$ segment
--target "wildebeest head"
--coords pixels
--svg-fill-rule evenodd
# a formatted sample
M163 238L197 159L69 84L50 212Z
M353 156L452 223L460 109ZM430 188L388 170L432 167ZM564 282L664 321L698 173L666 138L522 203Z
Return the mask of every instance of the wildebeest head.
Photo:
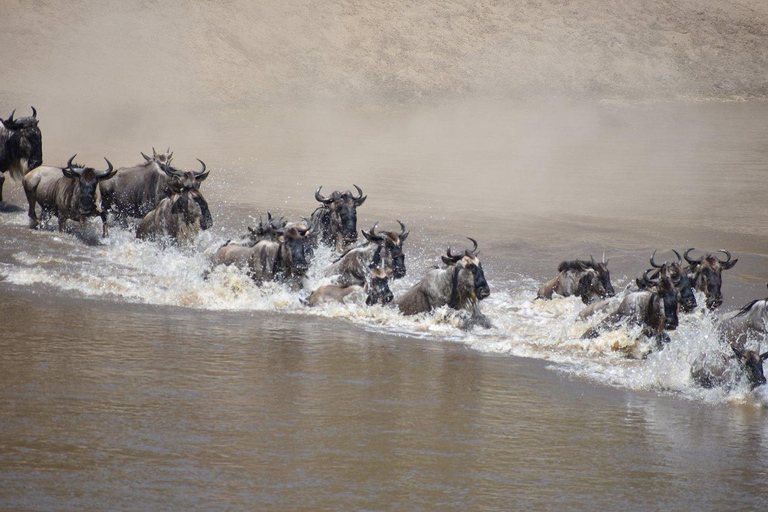
M697 302L692 289L691 281L687 273L682 266L682 259L679 253L675 249L673 251L678 259L673 263L664 262L668 267L668 273L679 294L679 300L683 311L688 312L693 311L697 306ZM655 249L650 259L651 266L656 269L660 269L662 265L655 262L655 256L656 252ZM641 280L637 280L639 288L645 288L645 284ZM658 277L658 272L651 274L651 278Z
M194 199L193 195L196 188L195 178L188 172L181 176L175 176L170 180L169 185L173 202L171 209L171 214L183 214L184 218L184 222L188 225L194 224L202 219L202 211L198 204Z
M377 268L381 268L390 273L395 280L406 276L405 256L403 252L403 244L410 232L407 232L404 224L398 220L401 227L401 232L385 231L376 233L377 222L368 232L361 230L364 237L370 242L378 245L377 249L373 256L372 265Z
M358 193L357 198L348 190L343 193L339 191L334 191L329 197L325 197L320 194L321 186L316 190L315 195L316 200L322 203L329 211L328 227L335 238L341 237L342 244L346 246L357 242L357 217L356 208L363 204L367 197L357 185L353 185Z
M28 170L36 168L42 164L42 135L38 125L38 120L36 117L36 110L32 107L33 116L14 119L15 109L7 120L0 119L4 127L11 133L6 143L7 156L14 159L26 160Z
M195 201L200 208L202 215L200 222L200 228L204 230L209 229L213 224L212 217L207 203L200 189L200 185L208 176L211 171L206 171L206 164L201 160L197 159L203 168L199 171L186 171L180 170L171 166L172 159L169 156L168 160L160 167L171 180L176 179L182 180L189 188L190 197Z
M764 375L763 363L768 357L768 352L761 354L752 350L740 350L734 347L731 347L741 363L749 381L752 389L766 383L766 378Z
M669 267L665 262L658 271L655 278L649 277L650 269L643 274L642 283L641 287L652 291L651 306L648 311L648 316L645 320L646 324L650 326L654 326L661 322L663 317L663 329L670 330L676 330L679 321L678 316L679 303L678 300L678 293L669 275Z
M390 303L394 297L389 287L389 278L387 274L383 269L372 267L370 276L366 287L367 289L366 305L382 304L383 305Z
M152 147L152 157L148 156L142 152L141 153L147 163L157 163L162 169L162 165L169 164L173 156L173 154L169 147L165 153L157 153L154 147Z
M109 179L114 176L117 171L107 159L108 169L101 171L88 167L84 167L72 162L77 155L73 155L69 160L66 167L62 169L64 176L75 181L75 187L73 195L73 201L76 202L72 206L77 208L78 212L81 216L90 216L97 214L96 193L99 181Z
M611 297L615 296L615 291L612 285L609 271L607 267L609 260L605 260L605 254L603 254L602 262L596 263L594 257L590 256L592 268L597 272L597 290L601 298Z
M723 301L721 288L722 286L722 270L726 270L730 269L737 263L738 259L732 260L729 252L721 249L717 251L725 254L729 258L725 261L719 260L715 255L707 254L698 259L694 259L689 256L689 253L696 249L690 248L684 252L684 259L689 263L688 272L689 276L693 282L693 287L705 293L706 297L706 304L708 308L713 309L719 307Z
M301 230L293 227L279 232L276 241L280 244L281 258L285 263L285 267L291 270L290 272L300 275L304 275L309 268L311 258L306 247L308 246L306 237L309 230Z
M446 255L442 256L442 260L449 268L453 267L453 275L451 297L448 304L455 309L461 309L468 303L482 300L490 295L490 289L484 275L482 264L477 256L477 243L473 238L468 238L474 245L473 250L467 250L462 254L452 254L449 246Z
M596 300L614 296L615 292L611 282L610 273L607 267L608 263L604 254L602 260L599 264L595 261L594 257L590 256L590 261L582 260L562 261L558 268L560 272L569 270L581 273L577 284L576 295L581 297L582 301L587 305Z

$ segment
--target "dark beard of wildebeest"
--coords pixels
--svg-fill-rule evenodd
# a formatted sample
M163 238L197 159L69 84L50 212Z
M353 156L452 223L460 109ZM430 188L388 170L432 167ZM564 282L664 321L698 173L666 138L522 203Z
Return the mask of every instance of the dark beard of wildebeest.
M729 369L737 372L746 376L752 390L766 383L763 364L768 357L768 352L759 355L759 351L738 349L731 347L734 354L729 357L719 354L704 354L692 362L691 369L691 376L698 385L708 388L720 387L729 384ZM738 367L734 368L731 364L734 360L738 362Z
M477 256L477 242L470 238L474 245L473 250L467 250L462 254L452 254L450 248L442 259L447 268L442 269L436 268L429 271L420 281L397 300L397 304L402 314L411 315L427 312L446 305L453 309L460 310L465 309L477 316L482 316L479 310L479 302L490 295L490 288L485 278L482 265Z
M358 192L357 198L348 190L343 193L335 191L328 197L323 197L320 193L322 186L318 187L315 193L316 200L324 204L316 209L311 216L313 231L318 234L322 243L341 251L357 241L357 215L356 208L362 205L367 197L357 185L353 185Z
M362 291L366 293L366 298L365 303L367 306L378 304L386 305L392 301L394 297L389 286L389 278L383 269L371 268L369 276L364 286L356 285L345 286L333 285L326 285L319 288L311 294L307 301L307 305L313 307L325 302L335 302L344 303L346 297L356 292Z
M100 186L103 207L105 211L113 213L117 221L123 226L127 226L127 217L142 218L148 213L156 208L160 201L171 194L169 184L175 175L182 171L171 166L172 153L157 153L153 147L153 157L141 153L146 162L132 167L120 168L114 178L103 182ZM200 190L200 185L208 176L210 171L206 172L206 165L198 159L202 166L202 171L190 171L196 181L194 189L190 191L190 195L200 208L202 213L200 224L201 229L205 230L211 227L213 223L209 208Z
M213 266L224 265L233 265L245 268L253 280L257 283L261 283L265 281L287 281L299 286L309 267L310 259L307 254L307 244L305 239L310 230L300 230L296 228L289 228L277 232L274 240L264 239L249 247L229 242L218 249L212 260Z
M337 284L344 286L357 285L361 286L367 281L371 268L382 269L386 274L394 279L402 278L406 275L405 258L403 251L403 244L409 235L403 223L397 220L401 227L401 233L387 231L376 233L377 222L369 231L360 230L367 242L366 243L348 250L335 260L323 273L328 276L339 275Z
M679 294L678 298L681 308L685 312L692 312L697 306L697 302L691 286L691 282L686 271L682 268L682 259L679 253L675 250L673 250L678 260L672 263L664 262L668 267L670 277ZM654 251L650 259L651 266L655 269L659 269L662 267L655 260L656 251ZM637 278L636 283L640 289L646 289L646 281ZM658 270L648 276L653 280L658 277Z
M558 275L546 283L538 290L537 298L551 299L554 293L565 297L573 295L580 297L585 304L589 304L599 299L614 296L615 292L611 282L610 273L607 267L608 262L604 259L599 263L595 262L594 258L590 256L590 261L581 260L563 261L558 267Z
M16 181L21 180L26 173L42 164L42 137L36 116L36 110L32 107L33 116L14 120L15 109L7 120L0 119L2 126L0 126L0 201L3 201L4 172L9 172L11 177Z
M622 300L617 310L608 315L603 321L587 330L582 338L586 339L598 337L602 332L614 329L625 319L634 324L642 326L643 334L648 337L656 340L658 345L670 341L664 330L675 330L678 325L678 293L669 275L668 265L663 264L655 280L648 277L650 270L646 271L643 277L645 290L629 293Z
M147 240L169 240L173 243L188 243L194 240L200 230L200 222L202 215L199 205L192 199L191 194L196 185L196 179L191 172L176 174L170 183L171 195L161 200L156 209L149 212L141 221L137 230L137 238Z
M706 306L710 309L714 309L720 306L723 301L721 288L722 286L722 271L730 269L738 262L738 259L731 260L731 255L728 251L721 249L717 251L725 254L729 258L725 261L722 261L712 254L706 254L697 260L689 257L690 252L696 249L690 248L685 251L683 255L689 266L686 270L694 288L705 293L706 297Z
M45 218L52 213L58 217L60 232L64 229L67 219L77 220L82 224L90 217L100 216L102 220L102 236L107 237L108 231L105 212L98 209L97 193L98 183L114 176L115 172L111 163L105 158L108 165L108 170L100 171L73 163L75 155L69 159L66 168L41 166L29 172L23 179L23 185L29 206L30 228L37 228L39 224L35 209L36 203L41 204L42 214Z

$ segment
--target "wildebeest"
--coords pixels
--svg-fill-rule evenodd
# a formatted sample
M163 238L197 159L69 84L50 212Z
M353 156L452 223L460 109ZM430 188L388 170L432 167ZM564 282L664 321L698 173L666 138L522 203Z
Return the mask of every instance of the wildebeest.
M384 270L390 276L396 280L406 275L405 258L403 251L403 244L409 235L403 223L397 220L401 227L400 233L390 231L376 232L377 223L368 231L360 230L367 242L348 250L324 271L325 275L339 275L338 284L342 286L358 285L362 286L366 281L372 267Z
M592 256L589 261L582 260L562 261L558 267L558 275L543 285L538 291L537 298L551 299L554 293L565 297L573 295L579 296L586 305L601 298L611 297L616 294L611 283L610 274L607 267L608 262L604 260L597 264Z
M740 309L723 315L720 321L716 327L716 331L721 341L726 342L738 350L743 350L749 340L754 340L762 342L768 332L768 298L765 298L752 301Z
M726 386L736 384L743 374L747 377L751 390L766 383L763 366L764 361L768 358L768 352L760 354L756 351L739 349L731 347L734 354L730 356L715 352L704 354L693 361L691 368L691 376L698 385L707 388Z
M333 285L322 286L313 292L310 296L307 303L311 307L327 302L335 302L344 303L346 298L353 294L360 293L366 293L365 305L369 305L380 304L385 305L389 303L393 300L393 295L389 287L389 277L384 270L376 268L372 268L364 286L356 285L345 286Z
M75 155L69 159L66 168L42 166L31 171L23 178L23 185L29 206L30 228L37 228L39 224L35 209L36 203L40 204L44 217L52 213L58 217L59 231L63 230L67 219L77 220L82 224L90 217L99 215L102 220L102 236L106 237L108 233L105 211L99 211L97 195L98 182L111 178L115 173L112 164L105 158L109 169L100 171L73 163Z
M14 180L21 180L28 171L42 165L42 137L36 116L36 110L32 107L33 116L14 119L15 109L7 120L0 119L0 172L0 201L3 201L3 187L5 179L3 173L7 171Z
M665 262L668 266L669 275L679 294L679 300L681 308L684 312L692 312L697 306L697 302L692 289L691 281L687 273L682 266L682 259L679 253L675 249L673 251L677 257L677 261L671 263ZM655 262L655 256L656 252L655 249L650 259L651 266L656 269L660 269L662 265ZM637 279L636 281L639 288L644 290L647 285L647 281ZM655 279L658 275L658 270L650 275L650 279Z
M452 254L449 247L446 255L441 258L447 267L443 269L437 268L431 270L415 285L396 301L401 312L406 315L412 315L430 311L446 305L452 309L469 311L477 322L490 326L489 322L479 310L479 302L490 295L490 288L485 278L482 265L477 256L477 243L474 239L470 238L474 245L473 249L467 250L462 254Z
M717 251L725 254L729 258L725 261L719 260L715 255L707 254L698 259L692 259L689 255L695 248L690 248L685 251L683 256L689 264L687 271L688 275L692 282L694 288L705 293L706 297L706 306L710 309L715 309L721 305L723 301L721 288L722 286L722 270L727 270L732 268L738 261L738 259L731 260L731 255L728 251L721 249Z
M136 234L139 239L149 240L168 239L173 242L182 244L192 242L199 232L202 213L200 208L191 195L196 186L196 181L192 173L178 173L169 183L171 195L161 200L157 207L145 215L138 227Z
M156 153L153 147L153 157L141 153L145 160L142 164L127 168L119 168L114 178L103 182L100 187L104 211L112 212L120 223L125 225L127 217L142 218L157 206L161 200L171 195L169 184L173 177L182 171L171 166L172 153ZM203 230L210 228L213 223L208 205L200 190L200 185L209 175L205 163L198 159L202 167L201 171L188 171L195 179L195 186L190 195L200 208L202 214L200 225Z
M320 194L321 186L315 191L315 199L323 204L312 213L311 219L313 231L318 235L321 242L326 245L341 251L357 241L357 215L356 208L362 205L367 197L357 185L352 185L357 189L358 197L353 196L349 190L343 193L335 190L329 197L325 197Z
M664 331L677 329L678 323L678 294L669 276L668 268L665 263L659 271L658 277L654 279L647 277L650 270L645 272L643 278L648 289L629 293L624 297L616 310L611 313L597 325L592 327L586 331L582 338L595 338L605 331L615 329L624 319L633 324L642 326L642 331L645 336L656 339L657 343L668 341L668 337Z
M235 244L229 242L218 249L213 259L213 265L234 265L246 268L250 276L258 283L266 281L292 281L297 285L309 269L310 259L307 255L307 250L305 237L309 231L301 231L295 228L289 228L279 232L274 240L261 240L251 247Z

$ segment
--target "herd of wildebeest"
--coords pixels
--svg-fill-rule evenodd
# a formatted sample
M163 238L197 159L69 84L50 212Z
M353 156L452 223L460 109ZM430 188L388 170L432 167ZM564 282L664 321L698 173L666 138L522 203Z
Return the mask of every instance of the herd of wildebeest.
M415 285L395 300L388 283L406 275L403 245L409 234L402 222L400 231L377 231L377 224L361 232L365 240L358 244L357 210L367 198L356 184L356 193L336 191L325 197L320 186L314 194L320 205L309 217L291 223L268 214L240 240L227 242L214 253L210 266L233 265L245 269L255 282L280 281L301 289L318 243L330 247L338 253L335 261L321 272L335 279L335 284L318 287L304 301L309 306L331 301L342 302L349 296L364 298L367 305L394 303L404 315L422 314L443 306L466 312L466 328L476 325L491 327L491 321L480 312L479 303L491 294L473 238L471 248L455 254L449 249L442 257L442 266L435 266ZM164 243L186 244L214 223L200 186L210 173L201 160L199 172L174 168L170 149L163 153L142 154L144 161L131 167L116 168L105 158L108 168L101 170L75 163L73 155L64 167L42 166L42 133L33 107L33 116L14 119L15 110L0 126L0 202L5 172L22 182L29 207L30 228L40 227L36 206L40 205L42 221L54 215L62 231L68 219L82 223L95 216L102 218L102 236L108 236L108 220L127 228L131 217L139 219L136 231L137 238ZM722 272L733 267L737 262L728 251L720 250L725 260L712 253L692 258L693 249L687 249L672 262L657 262L655 250L650 259L651 268L618 295L613 289L607 261L583 260L562 261L556 276L539 288L536 299L579 296L586 306L579 315L582 320L599 313L606 316L582 335L589 339L628 323L641 326L643 335L654 341L657 351L672 341L666 332L677 329L679 312L690 313L698 307L694 289L704 294L709 311L722 305ZM706 354L691 363L691 377L703 387L724 386L744 378L754 387L764 384L763 362L768 356L753 347L768 331L768 299L759 299L717 319L716 334L725 349L715 354Z

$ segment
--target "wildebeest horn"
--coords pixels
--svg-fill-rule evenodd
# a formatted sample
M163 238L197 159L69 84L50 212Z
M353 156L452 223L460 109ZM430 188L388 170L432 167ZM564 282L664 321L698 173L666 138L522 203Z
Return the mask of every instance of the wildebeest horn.
M674 249L672 249L672 252L676 255L677 259L677 263L678 265L682 265L682 258L678 251L677 251Z
M168 159L163 163L162 168L165 173L170 177L176 176L180 177L184 177L184 172L173 169L170 166L172 159Z
M31 107L33 114L33 116L32 117L36 119L37 114L36 110L32 105Z
M147 162L148 160L148 162L152 160L152 158L151 158L142 152L140 152L143 157L144 157Z
M319 186L315 193L315 199L319 202L326 204L333 202L333 199L331 199L324 197L320 195L320 191L322 187L322 186L323 185Z
M157 155L157 154L154 147L152 147L153 155L153 157Z
M657 284L660 282L661 278L661 274L660 273L655 277L657 278L650 278L648 274L654 270L652 269L647 269L643 274L643 280L649 283L653 284Z
M473 249L470 251L469 249L467 252L474 255L477 250L478 246L478 244L476 240L472 238L468 237L466 238L473 242Z
M694 250L696 250L694 248L690 248L686 250L685 249L683 256L686 261L690 264L692 265L701 263L703 261L703 257L697 260L696 259L692 259L689 257L689 253Z
M14 119L15 109L14 109L11 114L7 121L5 122L10 124L14 123Z
M202 170L194 174L199 175L205 173L206 169L206 165L202 160L198 159L196 160L201 163L202 169Z
M400 238L401 237L406 234L406 227L401 221L397 220L401 227L401 231L399 234Z
M650 263L653 268L661 268L662 265L659 265L659 264L655 262L655 255L657 251L658 250L654 250L650 259Z
M591 264L593 268L596 267L596 263L593 256L591 254L590 256Z
M170 147L168 147L166 153L166 154L170 154Z
M602 256L602 261L600 261L604 264L607 264L607 262L605 258L605 251L603 251Z
M726 263L730 262L732 257L731 256L730 252L729 252L726 250L722 249L718 249L717 252L721 252L725 254L726 255L728 259L725 261L721 261L721 263Z
M358 197L353 197L354 200L358 200L362 199L363 193L363 191L357 185L353 184L353 186L357 189L358 193Z
M100 177L106 176L110 174L113 170L113 166L109 160L105 157L104 158L108 165L108 169L104 171L96 171L97 176Z
M452 259L456 259L460 258L460 255L455 255L451 253L451 247L449 246L447 250L447 256Z
M376 234L375 231L376 228L378 224L378 222L376 222L369 231L369 235L373 238L381 239L381 236Z
M77 155L78 154L74 154L68 161L67 164L67 168L72 170L77 169L76 164L73 164L74 159Z

